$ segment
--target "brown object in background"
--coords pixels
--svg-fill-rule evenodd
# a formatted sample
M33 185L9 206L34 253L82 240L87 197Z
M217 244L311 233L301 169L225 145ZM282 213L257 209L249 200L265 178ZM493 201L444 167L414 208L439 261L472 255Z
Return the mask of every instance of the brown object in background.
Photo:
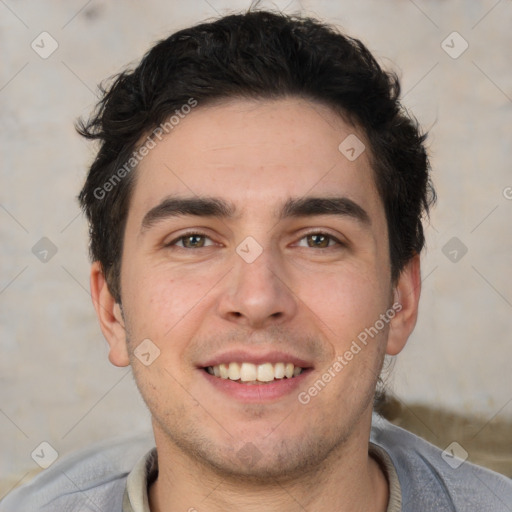
M386 395L380 398L376 410L390 422L414 433L443 450L454 440L458 443L469 453L468 460L476 464L483 466L512 478L512 421L507 421L496 418L485 418L474 415L467 416L419 404L406 404Z

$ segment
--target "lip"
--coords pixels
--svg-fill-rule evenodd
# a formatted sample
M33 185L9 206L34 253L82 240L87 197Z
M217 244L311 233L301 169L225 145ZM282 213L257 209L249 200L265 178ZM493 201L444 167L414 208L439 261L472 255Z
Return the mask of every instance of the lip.
M208 373L203 368L197 369L210 385L231 399L235 399L245 403L253 403L272 402L282 399L291 394L301 385L311 372L311 368L309 368L296 377L279 379L269 383L255 384L241 384L236 381L213 376ZM237 362L233 358L229 361ZM253 362L246 359L245 362ZM266 362L272 362L267 359ZM212 366L211 364L206 366Z
M300 386L313 369L313 364L304 359L284 351L266 350L249 350L233 349L222 352L199 364L197 368L209 384L222 393L232 399L247 403L257 403L277 401L289 395ZM280 362L285 363L291 363L296 367L302 368L303 372L296 377L279 379L269 383L253 384L241 384L236 381L213 376L208 373L204 368L234 362L241 364L245 362L257 365L267 363L275 364Z
M292 363L296 367L300 367L304 369L310 369L314 367L312 363L288 353L279 351L253 352L245 350L229 350L216 355L204 362L199 363L198 367L202 369L210 366L214 366L225 363L235 362L240 364L245 362L257 365L267 363L275 364L280 362L287 363ZM264 385L268 386L269 384Z

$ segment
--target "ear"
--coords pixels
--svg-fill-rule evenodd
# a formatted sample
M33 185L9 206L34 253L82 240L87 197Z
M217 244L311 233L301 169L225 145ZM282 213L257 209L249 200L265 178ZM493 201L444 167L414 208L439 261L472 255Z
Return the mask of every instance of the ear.
M99 262L93 262L91 269L90 280L91 294L93 302L99 321L101 329L110 347L109 358L110 362L116 366L124 367L129 365L129 360L126 339L126 333L124 320L122 316L120 305L116 302L109 289L106 280Z
M394 290L394 301L393 308L396 313L390 323L390 327L386 351L388 355L397 355L404 347L416 324L419 300L421 289L420 258L417 253L406 265L401 273L397 284Z

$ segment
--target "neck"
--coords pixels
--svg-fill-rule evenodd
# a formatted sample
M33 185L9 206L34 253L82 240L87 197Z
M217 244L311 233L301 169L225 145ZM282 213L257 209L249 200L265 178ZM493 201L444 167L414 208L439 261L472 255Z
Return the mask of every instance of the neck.
M348 440L331 452L328 459L299 476L281 478L263 482L254 481L224 474L189 457L172 443L168 442L168 438L155 428L155 436L158 454L159 472L158 478L149 490L150 512L172 512L179 511L202 512L238 511L295 512L312 509L317 512L332 511L334 503L337 511L342 512L368 511L381 512L386 510L389 497L388 483L380 466L368 453L369 421L367 429L360 429Z

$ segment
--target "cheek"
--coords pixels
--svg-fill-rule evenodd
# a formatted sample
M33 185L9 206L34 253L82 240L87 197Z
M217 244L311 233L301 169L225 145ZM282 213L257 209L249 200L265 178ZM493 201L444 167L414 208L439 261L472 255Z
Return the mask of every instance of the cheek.
M353 341L364 338L366 330L374 325L381 315L387 311L390 305L389 298L391 287L380 278L376 269L364 271L360 268L350 268L346 266L338 272L321 273L319 272L307 279L308 285L303 280L297 294L308 308L313 312L313 320L323 332L326 338L330 343L335 354L344 354L352 345ZM368 343L357 357L358 361L375 358L380 347L384 345L387 329L387 325L373 338L367 337L372 343Z
M167 343L171 338L175 344L178 338L175 334L180 333L179 338L183 337L183 331L187 326L198 324L194 321L202 308L202 303L209 290L216 282L215 276L186 271L177 272L171 269L160 266L151 267L146 264L132 267L145 269L141 273L128 275L123 283L123 295L125 295L126 305L130 313L130 325L132 332L138 337L147 337L159 344Z

